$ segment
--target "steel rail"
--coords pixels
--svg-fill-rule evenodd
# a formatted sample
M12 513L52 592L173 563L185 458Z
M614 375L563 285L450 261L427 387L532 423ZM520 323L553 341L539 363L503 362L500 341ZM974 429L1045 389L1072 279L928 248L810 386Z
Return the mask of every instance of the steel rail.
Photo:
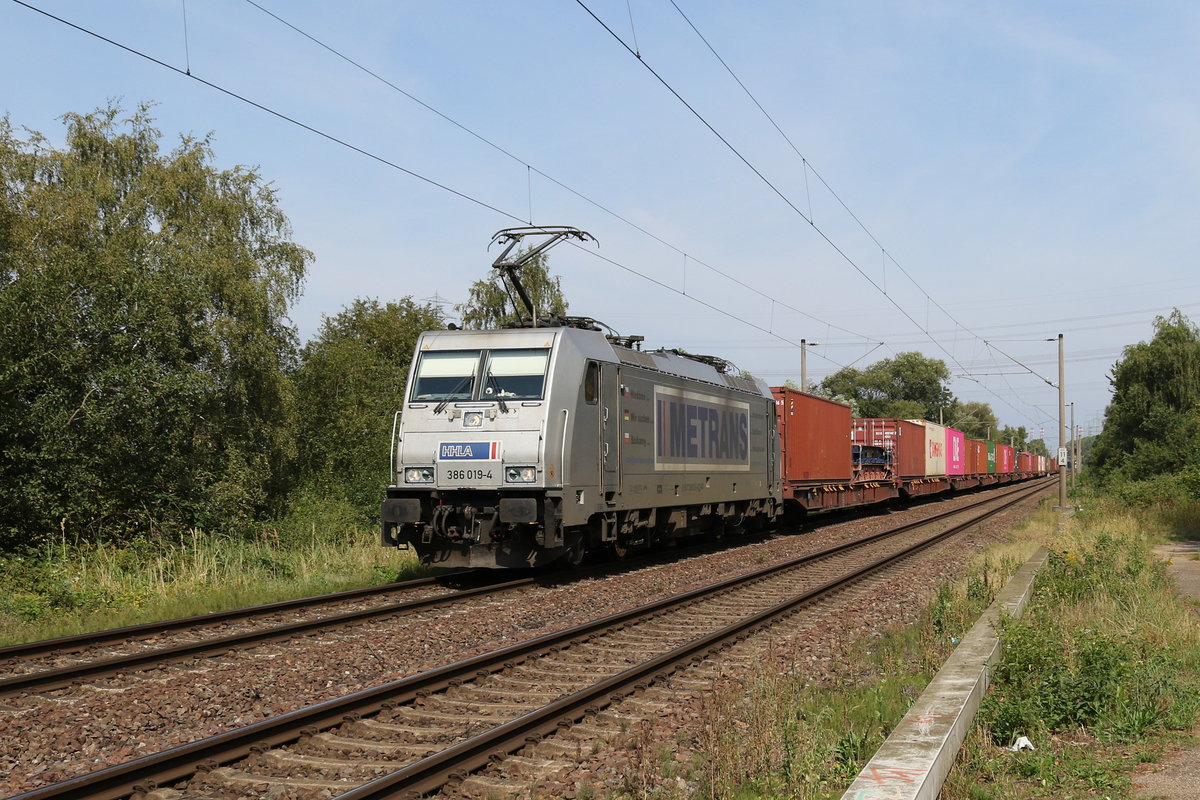
M756 580L956 514L970 512L971 507L951 511L832 547L617 613L375 687L293 711L277 717L14 796L9 800L115 800L171 783L200 771L236 761L258 750L290 743L312 733L416 699L420 695L438 691L459 682L504 670L543 651L577 639L594 637L672 608L682 607ZM964 529L1045 489L1039 484L1031 489L1005 494L1009 501L960 525ZM527 715L500 727L530 723ZM994 497L981 501L978 506L998 499ZM365 786L377 785L389 775ZM456 752L466 741L450 749Z
M0 647L0 660L16 656L25 657L43 652L66 651L73 646L82 647L141 636L146 636L177 629L224 622L278 611L317 605L328 602L419 587L436 582L444 575L357 589L281 601L255 606L213 612L175 619L144 623L94 632L14 644Z
M523 578L517 580L458 591L450 594L395 603L252 631L198 640L194 642L98 660L0 678L0 697L33 691L46 691L71 685L81 680L103 676L151 664L171 663L214 652L224 652L234 648L241 648L324 628L344 625L377 617L446 605L476 596L521 587L535 582L535 578Z
M539 576L500 582L430 598L391 604L221 637L211 637L177 645L59 667L0 677L0 697L39 691L47 691L76 684L80 681L146 666L184 661L212 651L222 652L327 627L342 625L374 617L438 606L481 595L531 585L546 578ZM462 571L440 576L370 588L354 590L172 620L15 645L0 649L0 657L27 657L61 648L67 651L112 640L127 640L137 633L150 634L207 623L220 622L336 600L431 584L447 577L475 574L480 571ZM644 552L620 562L627 568L663 557L658 553ZM569 577L575 579L606 571L606 564L588 569L574 570Z
M118 641L127 641L185 628L216 624L275 612L320 605L324 603L421 587L451 578L459 579L469 576L480 576L490 570L464 570L448 570L435 576L333 593L279 601L255 606L211 612L187 617L144 623L99 631L0 646L0 664L8 659L27 658L35 655L57 651L72 652L91 646ZM573 570L571 577L589 576L597 569ZM624 564L640 565L640 561L625 559ZM488 584L494 588L509 582ZM650 553L638 553L639 557L654 555ZM497 571L489 571L498 575L503 574ZM537 579L546 580L543 575Z

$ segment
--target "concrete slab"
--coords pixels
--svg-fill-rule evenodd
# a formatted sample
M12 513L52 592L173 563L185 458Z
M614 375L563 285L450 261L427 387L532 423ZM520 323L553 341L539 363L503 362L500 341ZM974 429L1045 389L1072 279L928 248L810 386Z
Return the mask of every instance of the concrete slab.
M1156 556L1167 563L1167 572L1173 579L1181 595L1200 603L1200 542L1184 541L1160 545L1154 548Z
M1035 574L1047 559L1048 552L1041 548L1012 578L993 603L964 637L957 648L845 793L842 800L935 800L971 725L987 686L989 675L988 667L998 659L1000 650L995 626L1002 614L1018 616L1029 598Z

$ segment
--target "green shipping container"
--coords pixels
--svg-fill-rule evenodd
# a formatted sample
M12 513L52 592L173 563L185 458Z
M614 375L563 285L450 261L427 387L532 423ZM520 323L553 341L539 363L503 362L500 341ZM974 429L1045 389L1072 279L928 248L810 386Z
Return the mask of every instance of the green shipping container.
M996 443L993 441L987 441L987 474L996 474Z

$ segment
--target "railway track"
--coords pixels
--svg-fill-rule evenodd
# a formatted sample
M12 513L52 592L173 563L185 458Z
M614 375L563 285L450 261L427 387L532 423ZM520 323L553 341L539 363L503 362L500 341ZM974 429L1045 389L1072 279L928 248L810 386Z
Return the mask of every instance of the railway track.
M482 595L532 585L535 578L523 578L466 589L447 588L441 576L304 598L227 611L60 638L0 647L0 697L30 692L47 691L99 677L142 668L157 667L343 625L449 605ZM350 605L350 609L329 614L329 605ZM416 594L417 598L384 601L398 594L404 596Z
M33 693L49 692L116 675L161 669L172 664L190 664L201 659L335 628L453 605L488 595L532 586L546 577L526 577L498 582L488 580L503 573L466 572L391 584L90 633L0 647L0 699ZM678 549L668 556L650 551L620 562L620 569L630 569L681 555ZM612 565L602 565L557 577L557 581L610 573ZM445 584L451 579L464 583L482 583L472 588L455 588ZM710 542L683 549L701 552L714 549ZM414 594L417 598L387 601L383 598ZM334 604L348 609L334 613L327 610Z
M384 618L442 608L507 591L613 573L613 564L604 565L555 575L528 576L510 580L496 580L507 574L499 571L470 571L189 617L0 647L0 698L52 691L111 676L160 669L169 665L194 663L197 659L218 656L272 642ZM619 562L619 569L634 569L680 556L680 548L670 555L652 552L641 553ZM419 597L393 602L379 602L383 596L417 593ZM682 550L701 552L712 551L716 545L704 542ZM328 605L352 603L350 610L329 614ZM450 580L481 585L466 588L444 585Z
M23 800L120 798L186 780L186 797L260 796L272 787L321 791L356 800L432 792L453 778L463 778L495 757L516 751L586 717L581 732L621 723L602 711L605 705L766 626L810 603L951 536L1044 489L1041 483L976 505L993 507L954 524L949 518L972 510L962 509L926 519L508 647L18 796ZM179 796L166 789L154 797Z

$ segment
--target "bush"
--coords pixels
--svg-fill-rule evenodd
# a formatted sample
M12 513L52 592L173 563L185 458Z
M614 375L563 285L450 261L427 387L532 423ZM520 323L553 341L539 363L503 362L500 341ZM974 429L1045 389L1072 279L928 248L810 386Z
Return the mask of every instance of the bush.
M1198 704L1190 688L1200 663L1186 663L1156 634L1143 634L1135 620L1157 625L1156 615L1147 605L1170 591L1159 567L1146 556L1146 545L1133 536L1122 540L1101 534L1090 549L1081 547L1078 552L1053 553L1038 579L1033 602L1023 619L1004 621L1001 628L1002 658L994 672L992 689L981 706L980 717L995 744L1008 745L1018 736L1084 729L1101 741L1134 741L1153 731L1188 728L1195 720ZM1086 624L1080 622L1079 609L1095 609L1095 614L1085 613Z

